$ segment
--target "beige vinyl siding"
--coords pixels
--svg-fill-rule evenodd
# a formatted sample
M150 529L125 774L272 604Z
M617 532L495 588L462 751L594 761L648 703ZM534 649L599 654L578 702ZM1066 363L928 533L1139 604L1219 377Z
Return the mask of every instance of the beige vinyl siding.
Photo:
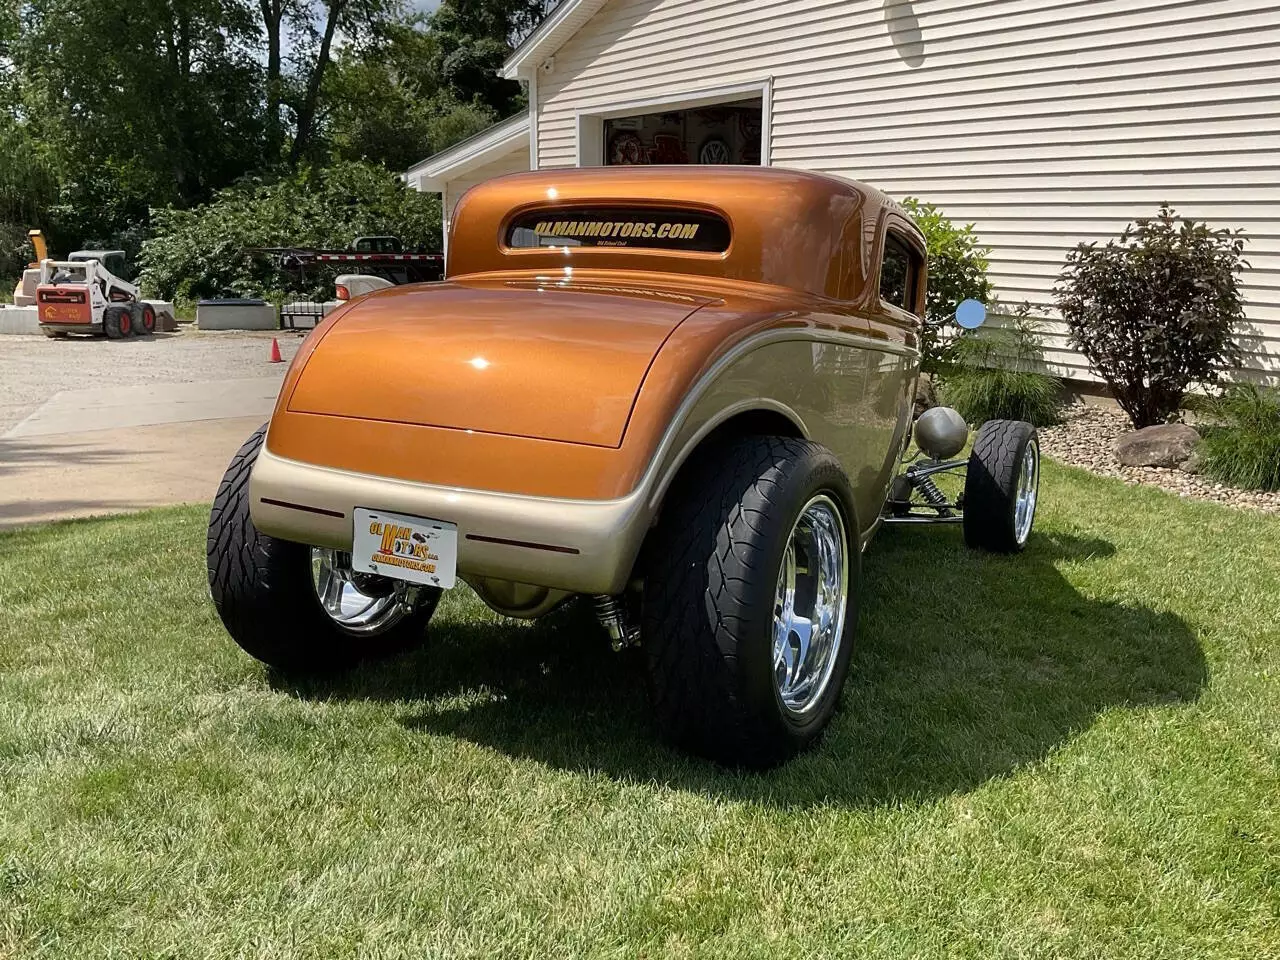
M771 81L772 123L766 154L774 164L826 171L866 180L899 197L913 195L935 202L955 220L973 222L992 251L992 275L1001 299L1047 306L1066 251L1077 242L1114 236L1133 218L1152 214L1167 199L1183 214L1248 231L1251 269L1245 276L1249 329L1242 339L1249 367L1280 380L1280 3L1275 0L692 0L612 0L555 53L551 70L538 72L538 159L543 168L577 164L577 113L607 112L612 104L683 99L704 90ZM1065 375L1084 376L1082 360L1068 348L1059 325L1050 324L1049 359Z

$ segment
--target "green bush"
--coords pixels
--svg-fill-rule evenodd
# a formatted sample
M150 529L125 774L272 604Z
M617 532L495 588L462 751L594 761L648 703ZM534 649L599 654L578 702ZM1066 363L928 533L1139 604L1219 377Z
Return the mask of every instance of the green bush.
M981 245L971 224L957 226L934 205L909 197L901 203L925 236L928 249L928 280L926 298L926 322L922 334L922 367L926 372L935 373L945 370L953 360L952 348L955 338L953 323L956 306L968 298L985 303L991 298L992 286L987 277L989 249Z
M1188 404L1203 416L1205 421L1200 428L1204 440L1200 448L1202 473L1220 482L1245 489L1280 490L1280 390L1261 388L1251 384L1233 384L1217 397L1189 398Z
M171 208L153 211L152 222L156 235L142 244L140 281L147 292L168 299L192 299L223 295L271 297L283 294L328 295L330 277L312 272L304 279L278 270L271 259L252 252L253 248L287 246L347 249L357 235L398 235L408 248L439 249L441 237L440 203L438 197L408 189L397 176L379 165L349 162L322 169L306 170L271 183L250 182L220 191L210 203L184 211Z
M1218 383L1222 366L1239 362L1239 351L1233 340L1234 327L1245 318L1237 278L1244 268L1242 231L1215 230L1193 220L1182 220L1165 204L1155 219L1140 219L1126 228L1116 242L1080 244L1070 255L1054 289L1058 307L1068 326L1072 343L1089 361L1092 368L1108 383L1114 397L1138 429L1175 418L1189 385Z
M1039 325L1023 304L1004 326L991 325L958 335L951 344L952 362L940 380L939 389L942 402L957 409L969 423L978 424L991 419L1025 420L1041 427L1056 422L1063 387L1059 379L1036 369L1043 363L1043 350Z

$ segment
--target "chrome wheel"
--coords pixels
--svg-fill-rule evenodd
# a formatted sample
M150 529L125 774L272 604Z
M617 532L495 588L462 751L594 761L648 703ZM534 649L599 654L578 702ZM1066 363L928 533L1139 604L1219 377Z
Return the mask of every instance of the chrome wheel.
M1033 524L1038 493L1038 484L1040 457L1037 440L1033 439L1027 444L1022 460L1015 502L1014 527L1016 542L1020 546L1025 544L1030 534Z
M775 686L781 702L788 713L801 718L817 706L831 681L842 640L847 606L849 575L848 542L842 515L831 497L822 493L806 503L789 536L777 583L774 612L773 661Z
M349 633L366 636L379 634L397 625L412 611L417 598L418 587L408 583L352 570L350 553L314 546L311 550L313 584L320 606L335 624Z

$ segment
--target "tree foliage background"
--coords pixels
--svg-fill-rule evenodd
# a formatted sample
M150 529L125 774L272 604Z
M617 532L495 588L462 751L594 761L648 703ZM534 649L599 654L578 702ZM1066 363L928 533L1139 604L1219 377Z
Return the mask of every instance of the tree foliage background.
M329 288L315 289L316 283L333 277L313 269L307 278L297 274L280 275L266 258L252 255L252 248L278 245L280 236L290 236L293 246L343 248L356 236L390 233L400 237L409 248L427 246L435 241L440 225L438 200L405 187L393 173L375 165L339 161L324 168L309 168L270 182L243 181L219 192L211 202L192 209L168 208L154 212L155 236L147 242L140 256L142 284L163 298L195 299L220 295L269 296L278 292L320 295Z
M371 209L385 209L386 173L354 174L353 163L396 173L524 107L523 91L495 72L512 48L555 4L555 0L445 0L429 15L397 0L0 0L0 281L6 290L31 254L24 240L27 227L42 227L57 255L85 246L119 246L136 255L144 241L175 228L216 197L238 209L266 188L271 196L303 196L310 185L340 182L370 190ZM259 234L261 244L299 244L318 234L304 220L319 208L306 203ZM438 203L430 236L411 239L432 246L439 244ZM418 202L410 219L417 225L424 209ZM331 242L350 242L317 228ZM390 223L370 230L392 232Z

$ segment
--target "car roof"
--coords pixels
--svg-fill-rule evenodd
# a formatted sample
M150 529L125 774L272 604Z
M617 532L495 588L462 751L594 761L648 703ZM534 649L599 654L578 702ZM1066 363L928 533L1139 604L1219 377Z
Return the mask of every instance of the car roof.
M544 169L495 178L470 189L460 200L455 211L449 245L448 276L518 269L557 272L570 268L634 269L684 273L750 283L766 283L844 301L879 300L875 284L882 240L889 225L925 254L924 237L900 206L876 187L847 178L789 168L705 165L643 166ZM593 207L703 211L724 218L731 226L731 244L722 253L612 247L515 249L505 241L515 219L535 214L572 219Z

